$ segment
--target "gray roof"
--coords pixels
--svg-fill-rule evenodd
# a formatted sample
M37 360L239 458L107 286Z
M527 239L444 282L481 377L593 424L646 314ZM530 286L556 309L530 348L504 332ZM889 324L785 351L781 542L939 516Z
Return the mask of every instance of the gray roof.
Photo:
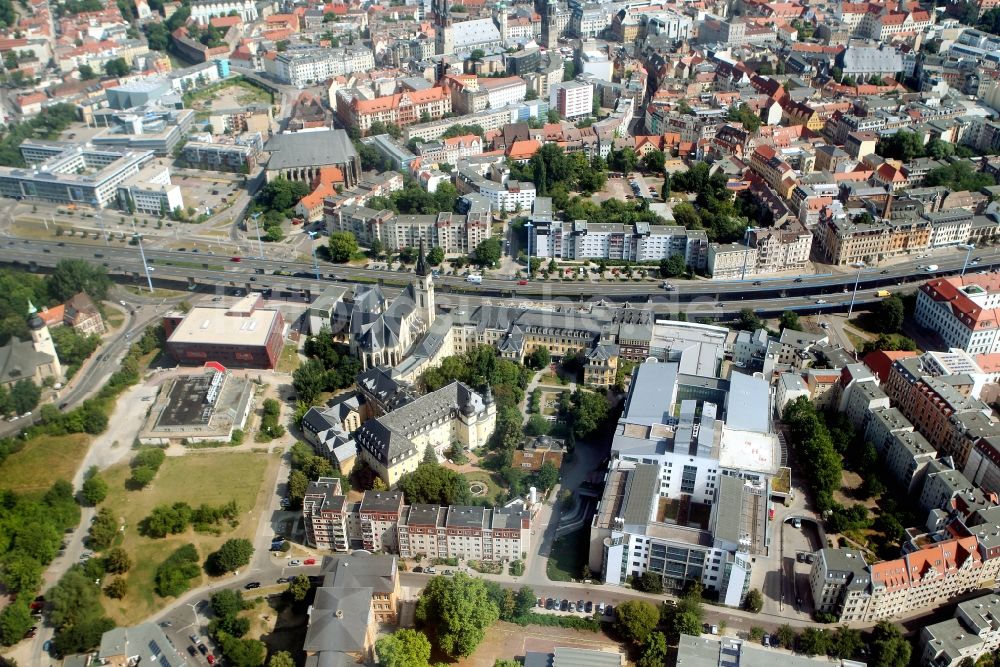
M23 341L13 337L6 346L0 347L0 384L12 383L23 378L33 379L38 366L52 362L52 357L48 354L36 351L31 341Z
M322 587L317 590L314 602L310 610L309 624L303 648L308 653L319 652L366 653L365 642L371 608L373 589L368 587L350 588L336 588Z
M857 550L825 548L818 553L819 566L825 567L825 578L827 582L848 586L849 588L862 589L867 588L870 582L870 574L862 552Z
M630 475L622 508L621 516L625 525L639 525L644 526L650 521L654 499L658 497L659 481L659 466L652 464L637 464L635 468Z
M621 667L624 662L624 657L621 653L597 650L563 647L555 647L553 653L525 652L524 667Z
M460 506L454 505L449 507L446 520L446 526L463 528L467 527L486 528L486 508L475 506Z
M622 417L624 421L649 425L667 422L676 384L678 366L673 363L643 363L638 366L630 388L625 412Z
M481 396L463 383L457 381L418 398L377 419L366 421L357 434L357 440L384 464L398 457L405 457L416 453L415 445L410 439L411 434L415 435L423 428L441 418L449 418L461 409L476 415L486 408Z
M384 513L398 512L403 504L403 495L401 491L381 491L369 490L364 493L361 503L361 512L386 512Z
M498 29L492 19L477 19L455 23L453 31L454 38L454 49L458 51L468 48L473 48L478 45L490 42L498 42L502 40Z
M324 131L278 134L271 137L264 146L265 150L271 153L267 166L268 171L299 167L338 165L345 164L357 159L358 155L346 132L342 128Z
M130 628L115 628L103 634L98 654L99 659L106 660L116 656L138 657L141 664L161 665L159 667L182 667L186 665L184 658L178 654L161 629L154 623L144 623Z
M741 536L743 525L742 517L744 480L728 475L721 475L719 479L719 485L716 501L717 506L716 521L713 533L717 538L733 543L739 543Z
M323 581L323 587L348 588L369 588L378 593L388 593L394 590L397 568L395 556L371 553L363 551L356 551L348 555L340 556L331 560Z
M769 432L769 401L770 395L767 381L761 378L737 372L733 372L730 377L730 383L727 406L726 424L729 428L746 431L763 432Z

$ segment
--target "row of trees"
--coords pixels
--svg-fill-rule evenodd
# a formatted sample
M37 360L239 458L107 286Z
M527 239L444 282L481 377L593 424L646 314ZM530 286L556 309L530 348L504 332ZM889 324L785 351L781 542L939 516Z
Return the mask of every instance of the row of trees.
M140 534L153 538L164 538L168 535L185 532L192 525L199 531L211 530L224 520L229 521L231 528L238 524L239 508L234 500L223 505L213 506L204 503L194 509L187 502L177 502L172 505L161 505L154 507L149 516L141 520L139 527Z
M814 498L814 504L817 511L821 513L834 508L833 494L841 486L842 464L842 457L836 450L824 419L807 397L800 397L786 406L783 419L789 430L790 439L795 447L801 460L809 461L810 465L805 468L806 477Z
M921 157L927 157L939 160L953 156L964 157L972 157L976 154L970 148L937 139L933 139L924 144L921 136L915 132L900 130L890 136L880 140L877 145L876 150L877 154L883 157L908 162Z

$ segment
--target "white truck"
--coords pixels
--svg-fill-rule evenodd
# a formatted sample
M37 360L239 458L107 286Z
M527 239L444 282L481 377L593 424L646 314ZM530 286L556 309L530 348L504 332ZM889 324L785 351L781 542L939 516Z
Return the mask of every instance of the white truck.
M473 284L481 284L483 279L481 275L472 274L466 277L466 282Z

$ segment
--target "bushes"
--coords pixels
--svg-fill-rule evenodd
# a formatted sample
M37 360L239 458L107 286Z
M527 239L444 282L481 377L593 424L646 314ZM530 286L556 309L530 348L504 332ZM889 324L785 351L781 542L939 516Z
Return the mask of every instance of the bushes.
M165 459L165 453L162 449L155 447L148 447L140 450L131 461L132 473L129 482L134 488L143 488L152 482L159 468Z
M280 403L274 399L264 399L261 424L257 434L256 440L260 442L269 442L275 438L285 435L285 428L279 423L280 411Z
M510 622L514 623L521 626L533 625L568 628L596 632L600 631L600 622L593 618L568 615L566 616L546 615L530 612L524 615L511 618Z
M160 597L179 596L190 588L190 580L200 576L199 557L197 550L193 544L187 544L174 551L157 569L155 580L155 590Z
M139 527L139 533L147 537L163 538L170 534L177 534L185 531L192 523L198 531L208 531L225 519L235 525L238 514L238 508L234 500L229 503L216 507L203 504L194 510L186 502L178 502L171 505L163 505L155 507L150 514L141 521Z
M28 598L24 597L17 600L3 609L0 613L0 642L6 646L10 646L20 641L26 633L34 624L29 607Z

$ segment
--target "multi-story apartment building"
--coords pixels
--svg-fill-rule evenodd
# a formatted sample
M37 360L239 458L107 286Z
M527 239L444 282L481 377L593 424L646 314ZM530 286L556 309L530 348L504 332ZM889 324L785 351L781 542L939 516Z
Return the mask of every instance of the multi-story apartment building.
M629 225L613 223L593 224L583 221L560 221L553 218L551 210L551 197L536 198L532 211L531 243L533 257L562 259L609 259L635 261L658 261L676 254L683 255L687 264L696 270L706 267L708 246L707 237L701 230L687 230L679 226L657 225L641 222Z
M817 243L824 261L843 266L856 264L860 262L874 263L893 257L927 249L931 239L931 222L922 218L907 218L896 220L883 220L867 223L849 219L837 201L823 210L814 232Z
M527 181L517 181L510 179L508 174L499 180L487 178L471 168L460 168L455 179L455 184L460 194L476 193L481 195L487 199L495 210L509 212L530 210L535 201L537 192L534 183Z
M987 566L976 537L968 536L926 545L895 560L866 564L859 552L827 548L819 551L810 573L810 584L818 611L833 614L840 623L858 622L870 623L930 608L963 593L974 590L996 575L999 560L994 558Z
M455 165L461 159L483 154L483 139L476 134L468 134L435 141L421 143L418 147L419 157L424 160Z
M573 119L591 115L593 110L593 102L594 88L592 84L574 80L556 84L551 86L549 92L549 110L556 110L563 119Z
M988 354L1000 352L1000 320L998 316L1000 304L1000 273L995 272L985 275L967 275L963 277L935 278L920 286L914 316L918 324L936 333L948 348L957 348L972 354Z
M954 618L923 627L920 632L919 651L921 664L937 667L956 667L966 660L976 661L980 656L995 652L1000 646L1000 600L995 593L991 593L959 603L955 609Z
M345 123L356 128L364 134L368 132L374 122L379 121L385 124L394 124L401 127L421 122L438 120L452 111L451 94L443 87L433 87L422 90L409 90L371 99L365 99L349 90L344 89L337 92L337 113Z
M377 239L387 248L396 251L408 247L417 247L423 240L428 248L439 247L448 252L470 253L484 240L490 238L492 232L489 215L485 213L472 213L462 215L445 212L434 215L399 215L387 210L378 211L360 206L346 206L326 214L327 231L345 231L353 233L362 245L369 245Z
M494 109L501 108L508 105L518 104L524 100L527 92L525 80L516 76L504 78L482 78L478 80L479 89L485 91L488 104L487 108Z
M753 229L749 233L749 245L736 243L726 244L713 243L709 245L707 267L712 278L736 278L803 269L808 261L814 235L801 223L793 219L778 227Z
M292 50L279 53L273 58L264 58L265 70L283 83L302 88L317 83L323 82L335 77L354 72L371 71L375 66L373 51L367 47L352 46L336 49L327 48L319 49L313 48Z
M209 142L201 141L190 141L184 144L181 157L188 166L203 169L248 173L257 165L263 146L263 140L259 131L232 138L223 138Z
M308 544L319 548L343 553L355 547L399 554L406 559L420 555L432 558L454 558L474 560L514 560L523 558L529 549L531 529L530 514L519 506L492 508L474 506L404 505L402 493L367 491L360 502L347 503L341 493L338 478L321 478L310 485L303 502L303 516Z

